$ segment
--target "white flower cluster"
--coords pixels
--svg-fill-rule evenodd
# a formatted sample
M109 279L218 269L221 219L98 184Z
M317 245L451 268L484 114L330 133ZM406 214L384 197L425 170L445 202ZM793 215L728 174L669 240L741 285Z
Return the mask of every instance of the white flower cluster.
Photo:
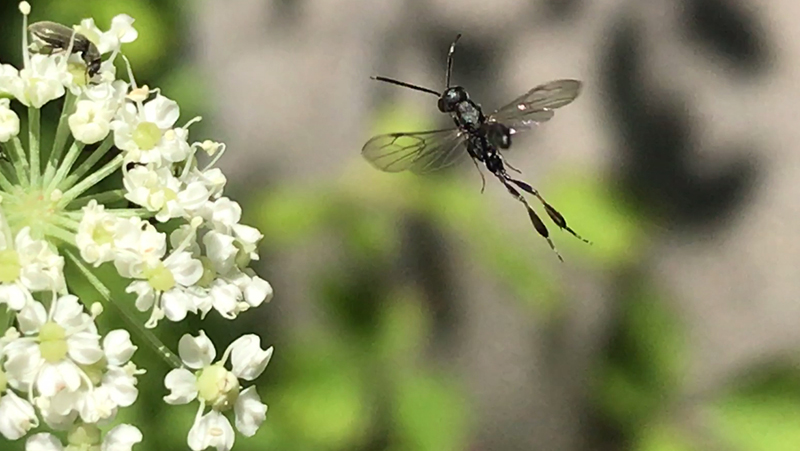
M226 147L213 141L189 142L189 128L199 117L178 126L180 106L157 90L137 85L121 46L138 38L131 16L115 16L108 31L101 31L90 18L77 26L49 29L64 42L42 39L41 27L57 27L50 23L31 28L31 47L23 36L23 68L0 64L0 264L0 304L4 304L12 318L0 341L0 435L10 440L26 438L27 451L74 449L128 450L144 438L137 427L123 423L105 431L121 407L131 406L138 398L137 379L146 372L132 363L136 338L142 338L175 367L165 379L167 404L200 403L196 419L186 438L191 449L230 450L234 443L234 430L224 413L231 411L237 431L251 437L265 419L267 409L252 386L242 390L239 380L252 381L264 371L273 349L262 349L258 336L246 334L234 341L216 363L214 346L202 330L196 337L185 335L179 343L179 361L152 332L162 319L181 322L191 313L203 317L212 310L228 320L271 299L273 288L250 268L262 235L256 228L241 224L242 208L222 193L227 179L215 165ZM95 288L101 301L117 303L134 330L114 330L101 335L94 320L104 309L100 303L88 304L71 293L71 282L64 273L71 265ZM50 148L42 149L40 108L63 97L63 108ZM129 299L114 299L94 269L107 264L126 287ZM114 62L119 55L128 67L126 79L117 79ZM53 434L34 430L45 426L55 431L66 431L69 443L66 447ZM21 140L20 118L15 110L27 111L27 140ZM114 177L119 188L103 191L92 188ZM86 66L94 53L104 56L95 72ZM26 29L30 5L24 1L20 5ZM126 303L147 314L140 318L128 312ZM231 370L224 367L230 356Z

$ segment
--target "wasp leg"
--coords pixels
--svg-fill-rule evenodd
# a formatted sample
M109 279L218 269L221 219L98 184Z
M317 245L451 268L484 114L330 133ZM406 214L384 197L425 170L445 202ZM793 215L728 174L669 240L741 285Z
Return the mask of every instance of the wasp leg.
M519 174L522 174L522 171L513 166L501 155L499 155L502 160L503 160L504 166L505 166Z
M534 211L526 200L517 189L510 185L504 176L495 174L503 184L511 195L515 197L519 201L525 205L532 223L539 234L544 238L545 238L551 248L556 254L559 260L562 262L564 261L562 257L555 247L553 242L549 235L549 232L544 223Z
M588 244L592 244L590 241L582 237L568 226L565 218L551 205L540 195L540 193L531 186L525 182L511 178L507 174L503 174L503 178L513 183L519 187L524 191L535 196L540 201L544 207L546 212L550 218L559 228L568 232L580 240Z
M482 182L481 194L483 194L485 189L485 179L484 175L480 169L480 165L479 167L478 162L473 156L472 161L481 178Z

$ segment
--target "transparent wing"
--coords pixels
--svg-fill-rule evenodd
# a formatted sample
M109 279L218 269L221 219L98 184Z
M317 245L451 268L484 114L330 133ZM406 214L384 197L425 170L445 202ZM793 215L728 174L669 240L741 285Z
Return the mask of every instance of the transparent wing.
M505 106L500 108L488 116L489 121L501 123L515 131L528 129L533 125L544 122L552 118L554 114L553 110L564 106L572 102L579 94L582 86L581 81L565 79L553 81L537 86Z
M385 172L399 172L407 170L417 173L424 173L436 170L451 165L467 152L465 148L466 134L455 128L448 129L408 133L395 133L375 136L366 143L362 150L362 156L375 167Z

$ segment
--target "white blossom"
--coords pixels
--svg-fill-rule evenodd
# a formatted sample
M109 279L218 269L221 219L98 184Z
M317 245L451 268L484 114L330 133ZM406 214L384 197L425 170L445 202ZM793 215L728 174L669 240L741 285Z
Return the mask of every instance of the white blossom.
M31 300L33 292L48 291L58 291L62 289L65 283L63 273L64 260L50 246L46 241L33 239L30 234L30 227L25 227L16 236L12 242L6 234L0 233L0 304L5 304L13 310L20 310Z
M12 80L10 91L23 105L36 108L40 108L47 103L61 97L65 94L64 84L71 76L65 71L64 55L47 55L37 54L30 57L30 64L18 72L20 77Z
M134 21L132 17L126 14L120 14L111 19L111 28L105 32L101 31L95 24L94 19L88 18L81 21L80 25L75 27L76 31L85 36L95 44L101 54L119 51L122 43L129 43L134 41L138 37L138 33L132 25Z
M199 403L195 422L185 435L191 449L230 449L234 442L234 428L247 437L253 435L265 420L267 408L253 387L241 387L262 374L272 355L272 348L262 349L260 339L251 333L234 340L217 362L214 344L201 332L181 338L177 359L151 330L163 317L177 323L193 312L202 317L214 309L228 320L271 299L272 287L251 268L262 234L258 229L241 223L242 206L225 196L226 177L215 164L225 153L226 145L212 140L190 141L190 127L199 117L178 126L180 107L159 89L137 84L130 61L122 53L123 45L139 37L132 16L116 15L105 32L89 17L77 25L65 25L91 42L88 48L41 40L45 24L28 34L29 3L19 3L23 27L20 64L0 64L0 142L5 163L0 175L0 302L11 317L0 333L0 436L8 440L25 440L26 451L78 450L128 451L143 439L137 427L122 423L104 434L99 427L114 422L119 412L153 393L139 393L138 379L147 372L135 363L137 345L145 343L174 366L165 379L169 394L162 399L169 404ZM128 330L99 328L96 320L110 304L112 315L131 307L150 314L147 320L125 314L127 321L143 321ZM90 78L86 60L96 49L101 58L99 72ZM64 434L68 442L37 429L40 425ZM128 295L110 290L109 286L125 287ZM20 124L27 124L24 138L19 140ZM85 294L83 300L73 295L76 286ZM127 70L116 71L121 59Z
M28 400L21 398L12 391L10 389L0 396L0 434L8 440L16 440L24 436L29 430L38 425L38 421L33 407Z
M19 134L20 128L20 120L16 113L10 109L10 99L0 99L0 143L6 142Z
M230 450L234 442L233 428L223 412L233 410L237 430L245 436L253 436L265 419L267 408L260 400L253 386L242 391L238 379L253 380L263 372L272 356L272 348L261 350L260 339L254 335L244 335L232 343L218 362L212 363L216 354L213 345L202 330L196 338L185 334L179 342L179 354L186 368L173 369L165 378L165 386L171 391L164 399L171 404L184 404L198 398L200 404L194 423L188 435L189 447L196 451L214 447L218 450ZM227 357L231 358L231 371L224 367ZM206 408L211 409L204 414ZM193 374L189 369L196 370Z
M113 214L105 212L105 207L95 200L91 200L88 205L83 208L83 215L76 234L76 243L83 259L96 267L105 262L113 261L116 255L114 243L118 225L121 220Z
M93 425L76 426L73 431L80 429L80 433L72 433L69 445L65 447L57 437L48 433L38 433L27 439L25 446L25 451L68 451L80 449L106 451L131 451L134 445L142 441L142 435L137 427L127 424L120 424L109 430L101 440L101 432Z
M68 295L53 300L49 314L42 303L34 301L28 302L17 316L21 337L7 344L5 350L7 357L5 368L9 383L14 388L28 392L34 391L44 397L52 397L64 390L73 392L79 389L85 374L81 368L82 365L91 365L99 361L103 356L96 328L91 317L83 311L77 297Z
M172 129L179 116L179 106L175 101L163 96L159 93L151 100L144 102L127 102L118 111L116 117L111 123L111 127L114 132L115 145L125 152L126 160L131 162L161 166L165 164L180 162L188 156L190 146L185 142L186 132Z

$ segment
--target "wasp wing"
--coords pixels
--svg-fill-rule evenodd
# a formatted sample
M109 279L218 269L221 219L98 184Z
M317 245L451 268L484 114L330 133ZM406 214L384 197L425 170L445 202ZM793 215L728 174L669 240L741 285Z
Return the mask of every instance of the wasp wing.
M376 168L386 172L399 172L407 170L417 173L424 173L436 170L451 165L467 152L464 145L467 134L456 128L408 133L394 133L375 136L366 143L362 150L362 156Z
M550 82L537 86L508 104L500 108L488 116L489 121L500 123L508 127L514 132L527 129L536 124L544 122L552 118L555 109L560 108L572 102L580 93L582 84L578 80L564 79Z

